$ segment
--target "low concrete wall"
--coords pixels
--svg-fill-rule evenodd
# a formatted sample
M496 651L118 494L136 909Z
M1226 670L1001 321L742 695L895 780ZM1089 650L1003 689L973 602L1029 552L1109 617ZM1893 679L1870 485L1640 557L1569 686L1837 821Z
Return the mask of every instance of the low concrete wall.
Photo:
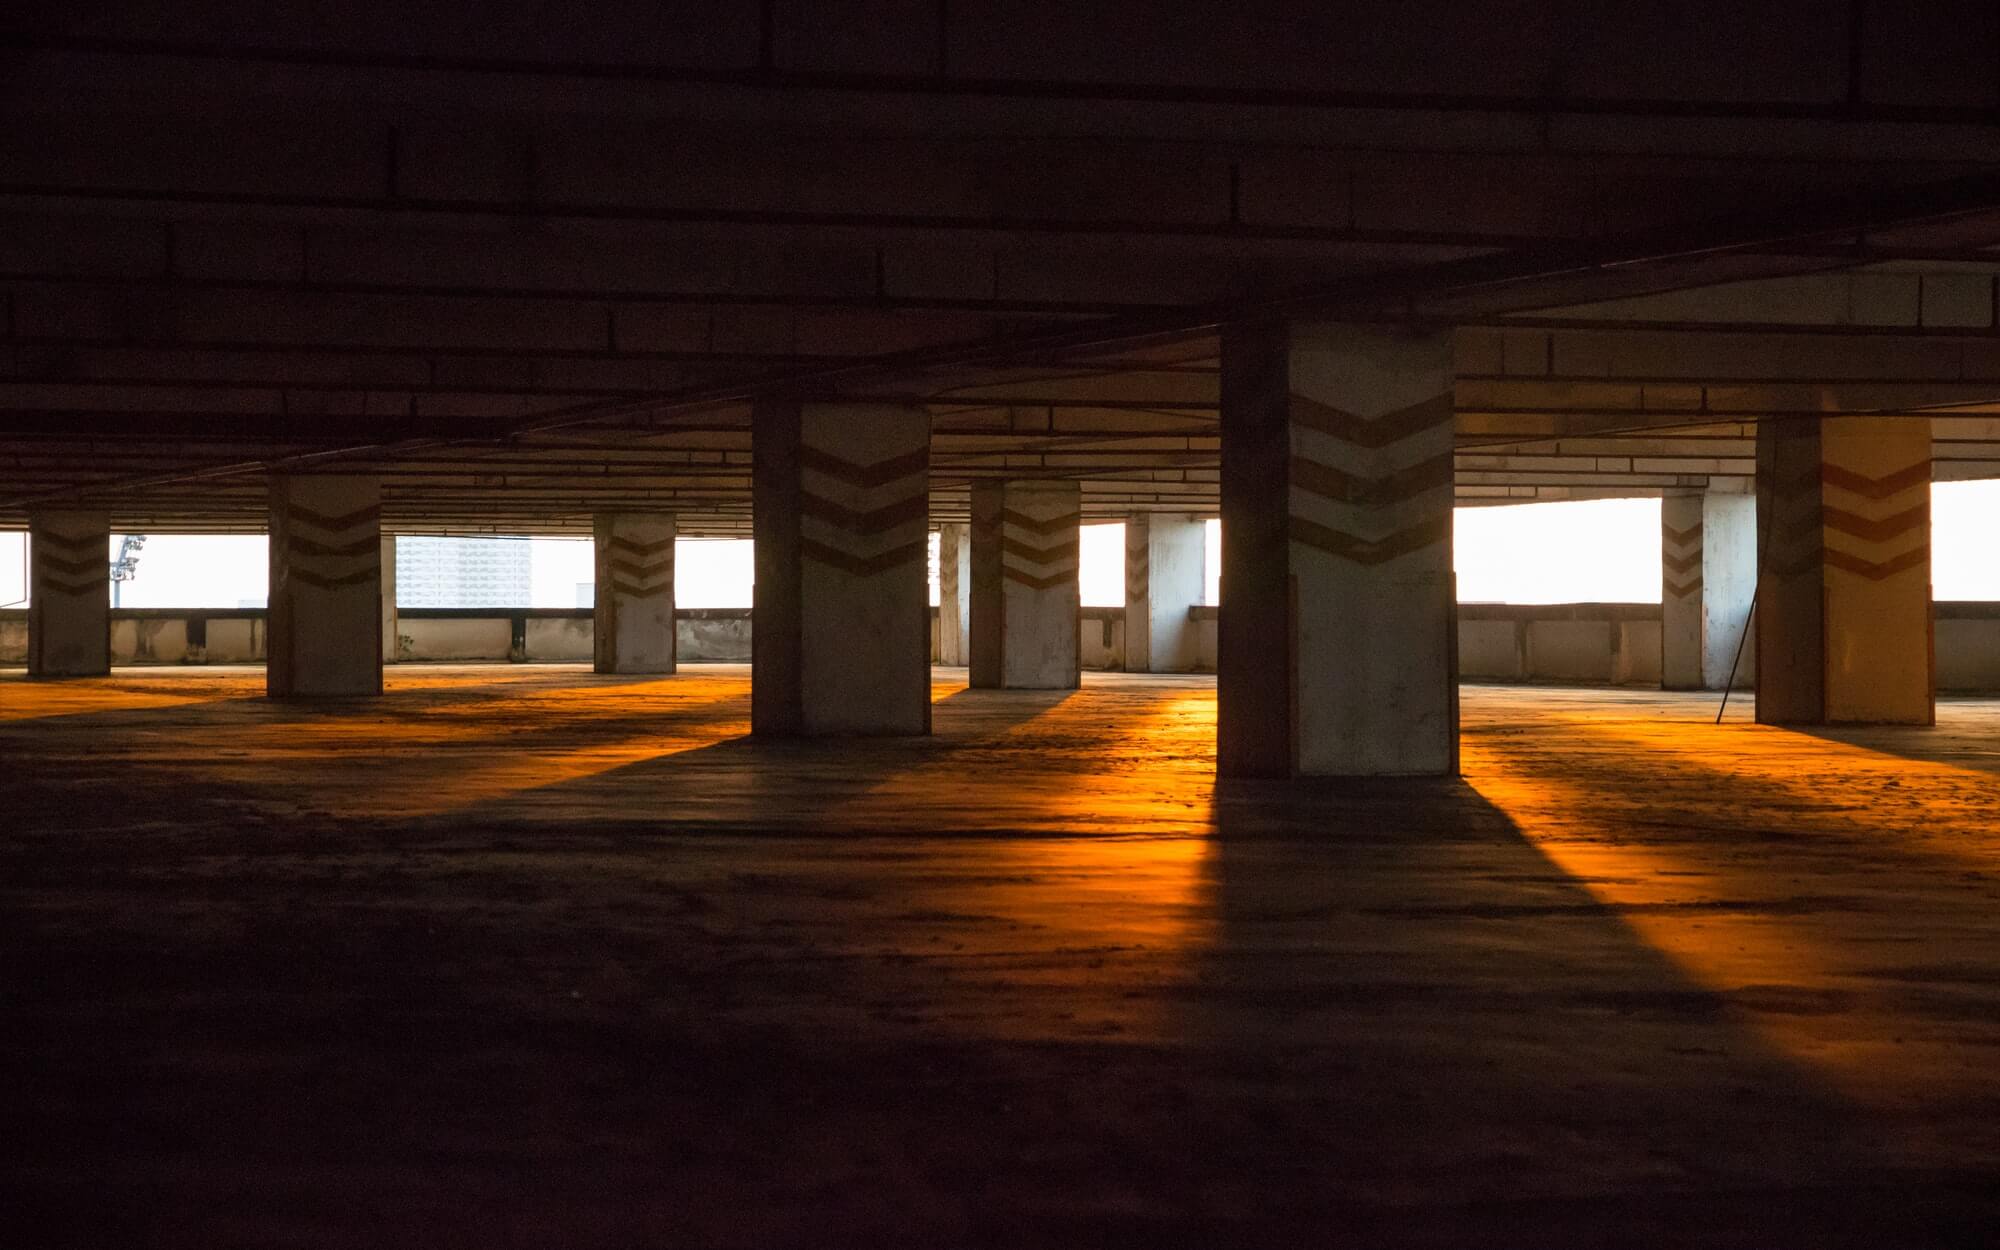
M2000 691L2000 603L1963 601L1934 603L1935 684L1938 691Z
M1472 680L1573 682L1577 683L1658 686L1661 675L1660 608L1655 604L1499 605L1467 603L1459 608L1459 657L1461 678Z
M1125 665L1126 640L1125 609L1121 606L1082 606L1078 613L1079 664L1085 670L1122 671ZM939 663L937 610L933 606L931 627L932 647L931 656L933 663Z
M28 630L25 612L9 612L0 618L0 665L13 666L25 666L27 661L28 643Z
M398 662L590 662L593 651L592 619L589 609L400 609L398 615ZM260 663L266 659L263 610L122 609L112 612L110 642L112 661L116 665ZM746 662L750 659L748 609L685 609L676 614L678 657L685 662ZM0 666L25 666L27 650L26 612L0 611Z
M1660 681L1660 616L1657 604L1498 605L1466 604L1459 608L1460 675L1467 680L1513 682L1542 681L1654 686ZM399 651L404 662L486 661L589 662L593 648L589 609L401 609L399 613ZM265 659L264 619L261 610L126 609L113 611L110 642L114 664L257 663ZM1941 602L1934 605L1937 689L1946 692L2000 691L2000 603ZM677 613L678 658L688 663L750 661L748 609L684 609ZM1078 615L1083 667L1116 671L1124 664L1124 616L1122 607L1086 607ZM0 609L0 666L24 667L27 650L26 612ZM1197 605L1188 611L1198 630L1202 671L1215 666L1217 608Z
M1121 607L1084 607L1079 610L1079 654L1081 667L1090 670L1122 670L1125 664L1125 609Z

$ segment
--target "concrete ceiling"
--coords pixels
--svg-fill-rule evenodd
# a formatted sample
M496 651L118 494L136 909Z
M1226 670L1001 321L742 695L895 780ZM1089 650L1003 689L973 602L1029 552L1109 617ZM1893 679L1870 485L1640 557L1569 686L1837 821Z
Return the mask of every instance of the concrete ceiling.
M1459 497L1476 502L1745 486L1756 418L1781 413L1891 412L1934 421L1941 478L2000 474L2000 130L1999 33L1939 13L1834 19L1804 3L1758 16L1762 37L1723 50L1603 6L1500 38L1441 2L1402 34L1321 4L1306 19L1244 12L1224 24L1126 23L1107 41L1075 7L881 6L865 22L845 7L742 3L556 20L545 5L495 5L472 25L395 6L328 25L297 6L117 5L26 12L0 34L0 525L65 502L108 506L130 528L259 529L269 470L381 473L387 524L406 531L581 532L596 508L675 507L691 533L747 529L750 395L921 403L934 414L934 517L962 516L968 481L994 475L1081 478L1090 515L1217 508L1216 326L1240 318L1294 316L1458 327ZM1989 67L1978 74L1907 73L1911 47ZM1742 22L1739 6L1712 4L1684 21Z

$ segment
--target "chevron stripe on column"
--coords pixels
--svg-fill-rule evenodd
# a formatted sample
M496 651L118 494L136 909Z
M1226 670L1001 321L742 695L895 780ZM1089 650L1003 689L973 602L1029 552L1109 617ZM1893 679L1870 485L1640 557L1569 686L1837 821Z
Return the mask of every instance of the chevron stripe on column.
M41 512L30 517L31 568L29 609L28 668L33 677L101 676L109 671L109 518L101 512Z
M1759 423L1759 507L1765 519L1756 630L1759 650L1757 719L1776 724L1886 723L1928 724L1934 721L1929 525L1931 454L1929 421L1922 417L1786 418Z
M273 697L370 695L381 693L383 656L380 491L375 477L276 475L270 481L271 510L267 690Z
M939 526L939 603L936 659L941 664L957 666L968 664L971 572L970 565L971 538L969 526L963 523L947 523Z
M1822 433L1821 499L1823 583L1825 598L1826 719L1831 722L1934 723L1934 680L1931 603L1930 499L1932 474L1930 421L1926 416L1829 418Z
M799 458L804 473L800 493L803 556L811 561L854 578L869 578L914 562L928 562L928 444L874 462L846 458L870 452L848 446L837 424L813 421L808 432L827 440L836 450L804 443Z
M1290 534L1293 542L1353 564L1375 566L1435 548L1448 540L1452 483L1451 394L1447 391L1371 418L1360 416L1307 394L1290 395L1293 452L1289 468L1292 506Z
M1076 482L1026 480L975 483L973 504L974 590L971 684L1012 689L1074 689L1080 678L1078 627L1081 494Z
M1145 513L1136 513L1128 517L1124 531L1124 669L1129 672L1147 672L1152 668L1151 539L1151 517Z
M615 513L594 517L596 575L593 620L593 666L595 672L611 674L662 674L676 671L676 639L674 582L676 519L673 513Z
M1224 589L1220 638L1218 767L1237 775L1448 774L1457 770L1454 613L1450 551L1453 484L1452 356L1448 334L1402 335L1348 325L1234 327L1224 338L1223 389Z
M1661 499L1661 684L1666 689L1701 689L1704 683L1703 666L1704 611L1703 604L1703 496L1679 495Z
M1702 525L1698 519L1686 529L1678 529L1663 523L1662 587L1664 596L1676 599L1685 599L1699 594L1702 587ZM1692 499L1698 506L1699 496Z
M753 436L758 580L753 615L753 731L761 733L923 734L929 731L928 499L929 416L923 409L876 405L837 405L768 400L756 407Z

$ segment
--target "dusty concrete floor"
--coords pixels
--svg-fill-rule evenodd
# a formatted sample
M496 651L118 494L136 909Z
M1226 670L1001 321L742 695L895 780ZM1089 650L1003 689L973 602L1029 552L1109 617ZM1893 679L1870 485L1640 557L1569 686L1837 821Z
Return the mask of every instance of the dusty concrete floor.
M12 1245L766 1246L792 1244L1311 1244L1371 1246L1970 1245L2000 1237L2000 703L1945 703L1938 728L1811 735L1710 720L1712 699L1633 692L1466 688L1463 782L1217 786L1212 778L1213 681L1093 675L1076 695L973 693L942 669L932 740L777 744L747 741L747 672L706 666L654 681L507 666L392 669L384 699L322 706L265 702L257 670L136 670L60 685L0 674L0 1057L6 1068L0 1209Z

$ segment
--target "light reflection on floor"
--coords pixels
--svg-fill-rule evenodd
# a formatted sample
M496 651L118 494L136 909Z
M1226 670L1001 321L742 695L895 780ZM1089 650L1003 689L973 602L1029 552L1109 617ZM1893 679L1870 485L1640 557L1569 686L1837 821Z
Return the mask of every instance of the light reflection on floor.
M1090 675L1077 693L968 691L950 669L935 675L935 733L927 739L781 742L747 738L747 671L694 665L667 679L602 679L572 667L392 669L383 699L272 704L256 670L133 672L61 689L0 675L0 756L10 763L0 880L37 978L14 1027L60 1031L69 1048L34 1047L48 1135L136 1101L203 1151L183 1185L195 1210L225 1194L306 1192L397 1158L395 1184L431 1185L430 1161L459 1148L506 1161L492 1204L618 1171L620 1201L812 1222L840 1194L906 1215L978 1201L934 1174L944 1158L1023 1211L1189 1210L1251 1223L1266 1216L1534 1202L1631 1204L1669 1194L1820 1192L1903 1171L2000 1165L1999 776L1975 765L2000 741L2000 705L1946 704L1938 731L1825 738L1709 721L1712 700L1641 692L1466 688L1465 783L1216 783L1213 679ZM209 1139L175 1117L249 1095L289 1110L240 1124L326 1124L292 1167L260 1137ZM542 1115L551 1141L590 1140L573 1169L493 1125ZM108 1130L71 1154L96 1170L143 1174ZM724 1143L708 1162L658 1163L691 1140ZM316 1086L325 1072L358 1072L353 1089ZM841 1170L861 1141L868 1185ZM405 1037L436 1058L402 1064Z
M1544 700L1529 729L1474 714L1464 751L1467 781L1517 823L1526 837L1699 983L1725 995L1745 1021L1784 1053L1813 1066L1854 1098L1889 1107L1984 1091L1988 1080L1967 1048L1984 1045L2000 969L2000 776L1785 729L1662 715L1663 705L1699 714L1698 700L1559 692ZM1977 737L2000 742L2000 721L1991 705L1945 705L1939 730L1862 731L1877 741L1912 753Z

